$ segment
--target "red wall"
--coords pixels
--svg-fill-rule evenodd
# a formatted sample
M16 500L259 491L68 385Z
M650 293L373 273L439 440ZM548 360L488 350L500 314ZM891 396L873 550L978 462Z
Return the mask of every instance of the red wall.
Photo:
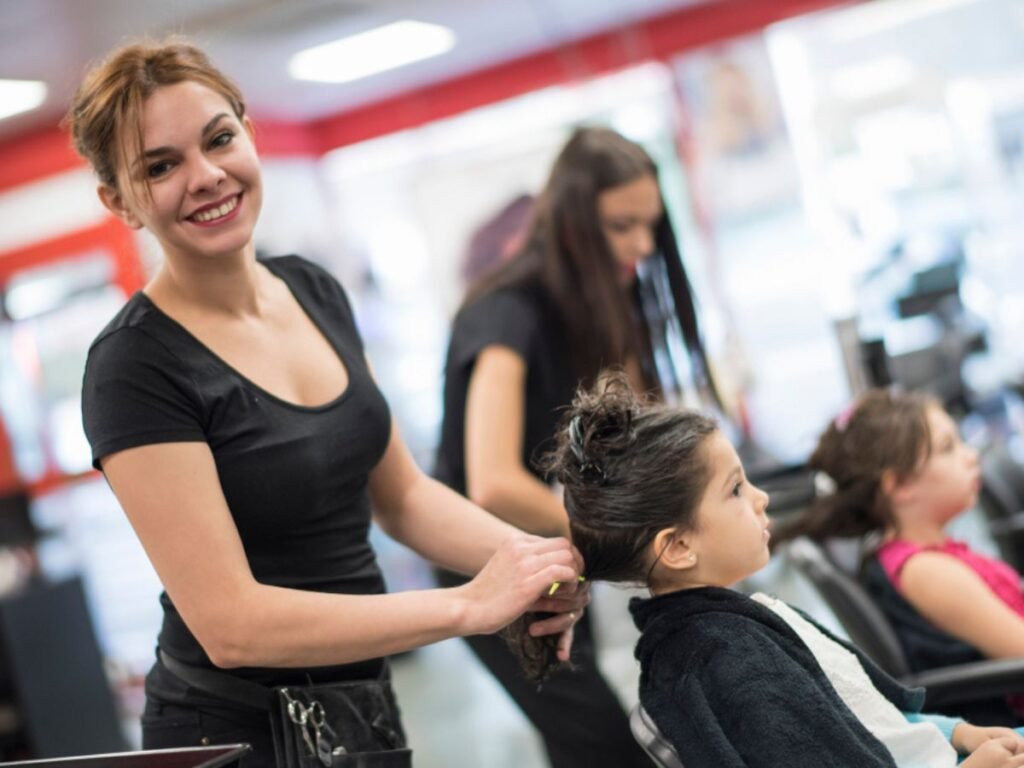
M318 156L332 149L422 124L545 87L587 78L650 60L666 60L683 51L712 42L755 32L781 19L841 4L841 0L714 0L506 62L427 87L382 100L309 123L285 123L257 120L257 142L262 156ZM83 165L63 132L55 127L0 144L0 191Z

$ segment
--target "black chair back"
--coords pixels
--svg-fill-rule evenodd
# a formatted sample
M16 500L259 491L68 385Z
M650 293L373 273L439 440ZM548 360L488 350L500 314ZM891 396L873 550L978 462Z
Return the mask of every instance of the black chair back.
M979 496L979 506L988 519L990 532L999 548L1001 557L1020 571L1024 566L1024 467L1010 452L1005 444L997 442L987 447L981 457L982 485Z
M896 678L902 678L910 673L908 661L898 638L889 621L860 583L837 565L819 545L806 538L798 538L788 545L786 557L814 586L834 613L854 644L864 651L885 671Z

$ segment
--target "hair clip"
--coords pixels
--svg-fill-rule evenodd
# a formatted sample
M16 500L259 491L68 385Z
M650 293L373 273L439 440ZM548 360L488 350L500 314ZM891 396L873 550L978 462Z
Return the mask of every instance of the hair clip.
M822 497L834 494L837 490L837 485L834 479L824 471L820 470L814 473L813 478L813 485L816 497Z
M599 485L603 485L607 480L607 475L603 467L593 462L586 462L580 464L580 474L583 480Z
M853 416L856 411L858 403L853 402L848 405L834 418L833 423L837 431L842 432L846 429Z
M571 419L569 426L569 440L568 445L574 457L581 467L585 464L582 446L582 440L581 417L578 414Z

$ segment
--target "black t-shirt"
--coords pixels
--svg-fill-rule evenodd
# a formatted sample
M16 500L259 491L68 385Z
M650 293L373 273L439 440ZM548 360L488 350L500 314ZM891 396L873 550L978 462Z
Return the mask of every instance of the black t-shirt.
M304 407L278 399L239 374L141 293L136 293L90 346L83 387L83 416L97 469L101 458L130 447L167 442L207 442L213 454L220 482L255 578L262 584L330 593L369 594L385 592L385 584L368 538L371 516L367 475L384 454L391 431L388 405L370 376L351 309L343 289L327 272L296 256L287 256L263 261L268 270L285 282L303 309L332 345L347 369L350 384L338 398L322 406ZM165 613L158 645L183 662L208 667L212 664L165 593L160 596ZM317 680L373 675L373 664L306 670ZM232 672L266 684L289 684L296 671L249 668Z
M563 324L543 287L537 281L512 288L505 288L486 295L460 310L454 321L445 369L444 408L441 438L435 469L436 478L460 493L466 493L464 434L466 400L469 381L479 354L488 346L496 345L510 348L523 359L527 368L522 456L523 465L539 478L545 480L534 461L554 445L553 438L562 413L571 403L577 382L568 351Z

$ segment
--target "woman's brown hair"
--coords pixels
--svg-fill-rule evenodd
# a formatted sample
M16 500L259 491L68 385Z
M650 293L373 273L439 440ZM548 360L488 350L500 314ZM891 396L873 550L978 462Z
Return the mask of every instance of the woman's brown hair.
M170 41L163 43L135 43L116 49L89 71L79 88L63 121L70 129L76 151L91 165L102 183L114 189L119 188L118 178L128 171L132 162L141 155L143 147L141 122L143 106L147 98L160 87L187 81L197 82L224 96L237 118L242 119L245 114L245 104L239 88L212 65L206 54L196 47L181 41Z
M821 540L836 537L861 537L867 534L883 531L896 525L890 503L882 487L883 473L892 472L897 483L910 477L931 454L931 437L927 416L929 407L940 407L935 399L923 393L876 389L865 394L827 426L808 462L808 467L826 475L825 489L806 512L779 525L773 533L773 546L800 536Z
M567 341L578 381L592 385L600 369L622 365L632 358L640 365L646 389L659 392L651 336L628 292L622 289L615 262L598 216L597 203L599 194L647 176L657 180L657 167L643 147L604 127L583 127L575 130L557 157L544 188L535 203L534 214L522 250L513 259L482 278L467 294L466 305L493 291L539 281L567 330ZM664 211L654 230L656 253L651 257L659 263L659 279L663 279L685 343L695 367L697 382L721 405L710 375L699 330L693 298L668 216Z

